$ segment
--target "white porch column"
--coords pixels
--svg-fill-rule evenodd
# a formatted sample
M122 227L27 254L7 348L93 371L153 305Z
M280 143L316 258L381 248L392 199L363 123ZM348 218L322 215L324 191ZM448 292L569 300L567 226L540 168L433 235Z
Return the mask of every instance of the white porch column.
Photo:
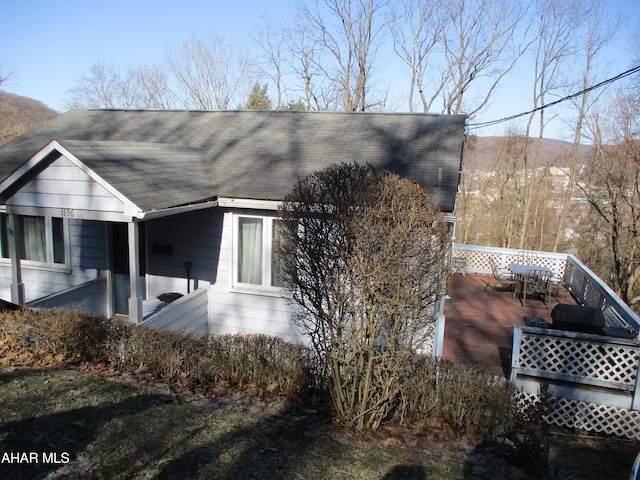
M142 294L139 283L140 272L139 241L139 227L137 222L130 222L128 225L129 264L130 290L130 297L128 302L129 312L129 319L134 323L140 323L143 319Z
M21 242L22 234L18 220L14 214L9 214L7 220L8 239L9 255L11 259L12 270L11 301L16 304L21 305L25 305L25 297L24 286L21 275L21 252L19 246Z

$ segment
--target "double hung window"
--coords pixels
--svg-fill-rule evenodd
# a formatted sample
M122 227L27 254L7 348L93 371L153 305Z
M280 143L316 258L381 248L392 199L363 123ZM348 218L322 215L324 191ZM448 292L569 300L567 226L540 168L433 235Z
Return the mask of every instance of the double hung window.
M264 289L275 289L285 287L278 266L278 260L274 251L274 247L277 230L275 226L278 220L271 217L233 215L233 221L234 235L232 269L234 286Z
M67 264L68 259L67 244L67 229L64 218L39 216L17 216L16 221L21 234L18 240L18 246L21 259L27 262L31 262L35 265L63 266ZM1 258L9 258L9 254L7 230L7 214L2 213L0 217L2 232L0 239Z

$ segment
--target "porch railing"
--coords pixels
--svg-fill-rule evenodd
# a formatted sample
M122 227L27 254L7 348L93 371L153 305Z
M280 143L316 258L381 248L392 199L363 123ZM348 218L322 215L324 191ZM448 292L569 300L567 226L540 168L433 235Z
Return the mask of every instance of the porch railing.
M187 333L192 333L201 335L208 334L208 307L209 301L208 297L209 287L202 287L178 299L164 307L144 320L141 324Z
M33 301L27 304L28 307L41 308L69 308L106 316L107 312L107 278L99 278L64 290Z

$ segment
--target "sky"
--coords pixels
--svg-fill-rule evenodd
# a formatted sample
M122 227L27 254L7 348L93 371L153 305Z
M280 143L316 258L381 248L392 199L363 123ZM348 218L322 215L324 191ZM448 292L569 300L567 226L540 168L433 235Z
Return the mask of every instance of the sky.
M81 76L87 75L94 64L103 63L124 69L130 66L160 63L169 49L176 49L193 35L216 35L241 45L250 45L250 35L265 14L276 22L290 19L296 0L177 0L0 0L0 65L13 76L1 88L7 92L36 99L57 111L65 111L64 102L68 91ZM628 30L640 31L640 0L602 0L613 11L621 11L627 23L607 55L608 64L606 73L612 76L631 68L631 57L639 57L640 52L631 52ZM476 121L488 121L513 115L531 109L530 89L524 90L518 76L527 75L525 64L499 90L488 108ZM390 96L400 98L405 95L396 82L406 74L394 59L389 59L385 73L381 71L382 81L391 88ZM493 129L476 132L483 135L500 133L504 125ZM562 125L557 125L551 136L562 137ZM398 104L395 111L403 111L403 104Z

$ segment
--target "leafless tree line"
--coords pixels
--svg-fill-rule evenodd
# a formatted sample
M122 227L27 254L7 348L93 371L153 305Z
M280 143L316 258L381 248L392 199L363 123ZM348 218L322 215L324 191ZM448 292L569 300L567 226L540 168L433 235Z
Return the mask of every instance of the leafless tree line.
M609 123L607 135L597 134L610 93L605 88L576 97L564 111L562 120L574 146L560 185L554 185L551 171L557 160L542 158L541 149L550 120L557 120L555 111L541 108L548 103L583 89L611 75L605 51L623 24L598 0L530 0L524 3L505 0L310 0L294 9L292 17L278 24L265 16L254 31L252 51L217 37L191 37L179 49L169 51L163 64L120 68L99 63L69 91L68 107L227 109L243 107L256 84L268 84L274 98L262 103L280 109L292 107L314 110L431 112L469 115L470 121L489 106L497 90L506 83L516 68L529 80L520 86L531 95L531 111L522 126L511 124L493 161L492 177L479 181L468 154L463 169L458 234L459 241L472 242L484 234L484 244L557 251L576 248L575 223L575 196L586 196L589 171L580 150L583 143L601 144L599 161L620 162L620 153L612 154L609 141L635 146L637 130L629 136ZM586 248L595 258L582 258L587 264L601 263L604 277L619 283L626 274L632 287L618 285L620 291L634 292L638 273L624 273L616 262L627 262L619 247L613 248L618 230L605 228L621 210L601 207L609 200L605 188L588 189L594 222L603 222L599 244L606 244L612 253L604 260L603 249ZM396 58L405 96L395 99L388 84L390 58ZM638 93L637 87L608 102L629 108ZM637 188L637 178L628 170L627 190ZM619 147L629 156L625 161L633 166L633 148ZM634 232L627 222L624 232ZM622 298L636 298L630 292ZM637 259L625 265L638 265Z
M67 107L224 109L237 108L244 103L251 88L257 82L269 84L275 108L283 108L292 103L302 103L307 110L375 111L403 110L411 112L464 113L473 118L490 104L492 96L518 64L528 70L533 83L532 101L536 106L581 79L575 58L584 47L585 33L594 17L607 27L606 17L591 12L601 4L596 1L531 0L526 3L498 0L310 0L294 8L292 16L277 23L265 16L253 31L253 45L243 47L219 37L192 36L178 49L170 50L160 64L120 67L98 63L68 91ZM403 98L394 98L389 83L390 74L400 79Z

